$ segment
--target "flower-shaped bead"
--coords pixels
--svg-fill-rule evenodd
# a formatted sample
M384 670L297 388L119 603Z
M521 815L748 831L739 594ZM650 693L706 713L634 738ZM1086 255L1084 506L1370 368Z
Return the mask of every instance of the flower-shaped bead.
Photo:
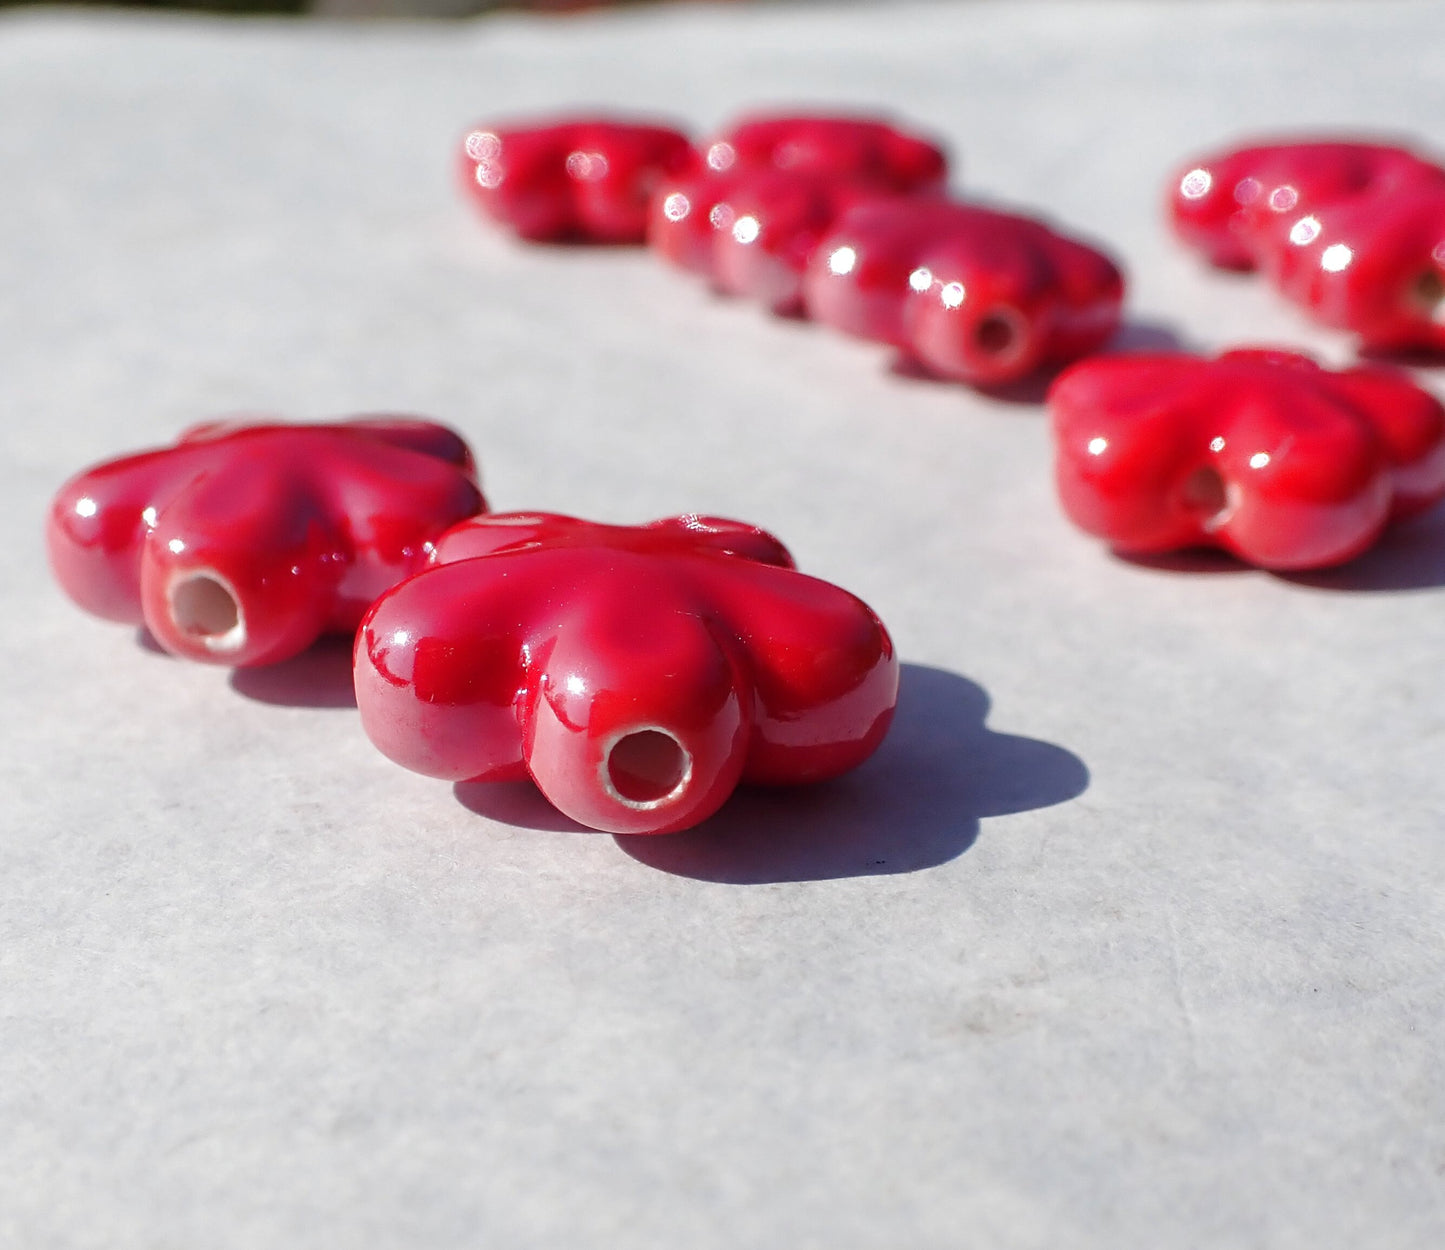
M802 275L819 241L842 212L860 202L884 196L938 193L948 172L944 152L931 142L874 119L829 117L757 117L738 124L707 145L705 169L664 183L654 198L647 240L654 250L675 265L708 276L719 290L760 300L782 314L801 312Z
M579 241L601 243L642 243L646 232L649 202L660 181L696 167L699 158L686 135L667 127L600 118L563 120L540 125L474 128L464 137L460 160L463 186L481 211L530 241Z
M1122 273L1109 257L1034 220L965 204L936 200L878 200L845 213L815 251L803 285L807 311L819 321L858 336L891 344L930 372L985 387L1014 381L1043 367L1075 359L1100 347L1118 328L1123 294Z
M1355 332L1368 347L1388 350L1410 348L1445 349L1445 170L1401 147L1358 142L1309 141L1262 144L1213 154L1190 163L1171 182L1169 212L1176 235L1220 267L1261 270L1281 293L1326 325Z
M1216 546L1265 569L1298 570L1340 564L1369 548L1389 521L1423 510L1445 496L1445 408L1398 372L1373 366L1330 372L1301 354L1260 349L1234 351L1212 360L1180 354L1100 357L1079 363L1058 378L1049 393L1057 452L1056 481L1065 512L1077 525L1123 552L1149 555L1195 546Z
M435 566L395 587L376 603L358 632L355 661L357 699L366 732L386 755L417 772L453 780L534 780L551 803L582 825L617 833L665 833L695 825L719 808L739 781L780 784L817 781L853 768L874 751L886 732L896 698L898 667L888 633L870 609L847 591L797 572L779 541L756 528L714 518L680 517L639 527L614 527L550 515L496 515L463 524L438 540Z
M181 656L233 666L273 663L304 650L324 632L352 630L381 591L423 566L439 533L484 508L470 452L459 436L441 425L407 418L377 417L323 424L213 422L193 427L171 447L127 456L82 472L60 488L48 516L47 541L52 569L68 595L84 609L106 618L145 626L166 650Z

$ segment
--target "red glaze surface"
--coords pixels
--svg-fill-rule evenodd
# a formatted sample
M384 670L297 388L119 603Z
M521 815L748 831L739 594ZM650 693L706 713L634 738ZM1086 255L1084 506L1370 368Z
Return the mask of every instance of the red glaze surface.
M881 192L872 184L835 175L743 166L728 171L669 182L654 201L648 239L652 248L671 263L709 277L717 290L754 299L785 315L803 311L803 274L819 242L842 213L856 204L879 198Z
M660 180L696 168L699 158L686 135L665 127L598 118L565 120L545 125L475 128L464 137L460 156L462 184L482 212L530 241L580 241L602 243L642 243L647 227L649 202Z
M1414 348L1445 349L1445 170L1400 147L1356 142L1286 142L1241 148L1203 157L1179 172L1171 183L1169 212L1176 234L1218 267L1261 270L1283 294L1325 324L1357 333L1367 346L1384 349Z
M802 275L819 240L843 211L861 202L882 196L938 193L947 175L945 153L933 143L872 119L813 117L764 117L744 120L707 145L705 169L664 182L653 200L648 243L669 262L710 277L719 290L760 300L782 314L802 311Z
M552 804L585 826L616 833L666 833L692 826L715 812L739 781L801 784L834 776L861 763L880 743L891 720L899 676L888 632L867 606L848 592L795 571L783 545L760 529L714 518L681 517L638 527L605 526L553 515L501 515L466 522L437 541L437 564L384 594L362 622L354 655L357 698L365 730L382 752L410 769L450 780L512 781L530 775Z
M1107 256L1032 219L942 200L880 200L861 205L842 216L814 253L804 281L804 296L809 315L842 331L891 344L936 375L986 386L1014 381L1042 367L1075 359L1100 347L1118 328L1123 292L1122 273Z
M707 168L720 173L736 167L758 167L860 179L897 192L940 192L947 177L947 157L942 148L926 138L901 130L877 118L805 115L762 115L741 119L704 146Z
M434 423L399 417L375 417L325 424L210 422L189 429L173 447L130 455L92 468L66 482L54 499L46 528L51 566L64 591L84 609L108 619L146 626L165 650L189 658L234 666L273 663L302 651L326 631L351 631L381 591L425 565L434 539L448 527L484 508L470 452L458 434Z
M1241 350L1210 360L1180 354L1100 357L1079 363L1058 378L1049 394L1057 452L1056 481L1065 512L1078 526L1126 553L1158 553L1196 546L1216 546L1260 567L1282 570L1317 568L1344 562L1370 547L1389 520L1427 508L1445 495L1445 408L1401 373L1376 366L1329 372L1307 357L1283 351Z

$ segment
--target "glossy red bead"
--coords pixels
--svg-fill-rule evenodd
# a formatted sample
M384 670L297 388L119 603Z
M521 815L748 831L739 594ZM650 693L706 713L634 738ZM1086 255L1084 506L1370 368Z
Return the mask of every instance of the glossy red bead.
M1379 349L1445 349L1445 170L1403 148L1380 144L1320 141L1262 144L1215 153L1189 163L1171 181L1169 212L1176 235L1220 267L1261 270L1279 291L1326 325L1355 332L1367 346Z
M864 204L844 214L814 252L804 282L804 300L811 317L846 332L891 345L935 375L986 386L1012 382L1046 366L1071 360L1097 349L1113 335L1119 324L1124 285L1119 268L1102 252L1057 233L1039 221L970 205L938 200L881 200Z
M471 199L485 214L530 241L577 241L599 243L642 243L646 233L649 203L660 181L696 168L699 158L687 136L667 127L601 118L561 120L542 125L473 128L464 138L460 158L462 184Z
M947 161L941 147L878 120L834 117L758 117L738 123L707 145L704 169L663 183L654 199L648 237L652 249L674 264L709 277L719 290L756 299L783 313L801 312L802 276L819 240L844 210L881 195L938 193L947 175Z
M797 115L754 115L735 122L704 146L707 169L721 173L737 167L765 168L860 179L898 192L923 193L942 191L948 172L948 159L942 147L926 137L904 130L880 118L850 116Z
M728 172L670 182L654 202L648 243L664 259L709 278L716 290L757 300L782 315L803 311L803 275L818 243L844 211L856 204L878 198L880 190L868 183L827 174L742 166Z
M1255 565L1282 571L1341 564L1370 547L1389 520L1414 513L1445 497L1445 408L1401 373L1376 366L1330 371L1303 355L1262 349L1235 351L1211 360L1181 354L1099 357L1077 364L1058 378L1049 393L1056 447L1056 483L1065 512L1080 527L1125 553L1156 554L1194 546L1219 547Z
M440 532L484 508L470 452L460 437L442 425L405 418L379 417L323 424L212 422L189 429L173 447L135 454L94 467L67 481L53 500L46 532L51 567L65 592L83 608L105 618L145 626L165 650L193 659L235 666L274 663L304 650L324 632L353 630L377 594L424 565Z
M716 811L739 781L777 784L819 781L858 765L878 746L891 720L899 676L889 634L869 608L848 592L797 572L779 541L756 528L714 518L680 517L640 527L605 526L553 515L501 514L466 523L439 539L435 565L383 595L358 632L355 661L357 699L366 732L386 755L415 771L450 780L504 781L531 777L554 806L585 826L616 833L664 833L692 826Z

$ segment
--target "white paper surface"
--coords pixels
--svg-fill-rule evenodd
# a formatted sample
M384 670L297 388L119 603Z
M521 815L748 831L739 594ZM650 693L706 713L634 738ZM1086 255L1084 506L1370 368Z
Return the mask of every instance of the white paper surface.
M1129 266L1131 341L1210 349L1262 337L1350 360L1348 340L1313 328L1256 282L1208 273L1167 239L1158 213L1164 175L1188 154L1243 135L1341 127L1384 129L1445 148L1445 14L1436 3L1117 3L655 8L429 27L346 27L13 11L0 18L0 488L3 492L0 730L0 1245L23 1247L1069 1247L1438 1247L1445 1239L1445 860L1442 672L1445 518L1420 520L1350 569L1310 578L1122 563L1067 526L1054 503L1042 409L890 373L886 352L716 297L637 251L525 248L475 220L451 186L453 143L471 121L590 106L670 114L701 131L764 103L882 108L937 132L956 150L967 193L1031 208L1108 244ZM649 842L576 832L526 788L452 787L402 772L370 748L349 705L344 647L241 676L171 660L64 602L45 571L39 535L47 498L67 474L220 413L273 412L304 418L383 409L448 420L474 443L492 504L631 522L691 510L745 517L781 534L805 569L857 591L888 621L907 667L896 730L875 760L835 786L786 796L743 795L699 832Z

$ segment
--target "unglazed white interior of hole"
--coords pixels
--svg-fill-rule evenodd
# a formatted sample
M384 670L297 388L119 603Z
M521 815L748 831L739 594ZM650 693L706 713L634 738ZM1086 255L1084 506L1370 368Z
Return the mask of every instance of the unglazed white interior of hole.
M228 651L238 649L245 640L245 624L240 602L230 587L215 573L194 573L179 578L171 585L169 597L172 622L182 635L202 642L209 650Z
M648 810L659 806L677 796L686 786L692 773L692 757L673 735L658 727L642 727L620 735L606 752L602 772L605 788L614 800L634 810Z
M1183 501L1189 511L1201 517L1201 525L1206 532L1213 532L1226 523L1237 505L1237 491L1213 466L1205 465L1197 469L1186 479L1183 489Z

